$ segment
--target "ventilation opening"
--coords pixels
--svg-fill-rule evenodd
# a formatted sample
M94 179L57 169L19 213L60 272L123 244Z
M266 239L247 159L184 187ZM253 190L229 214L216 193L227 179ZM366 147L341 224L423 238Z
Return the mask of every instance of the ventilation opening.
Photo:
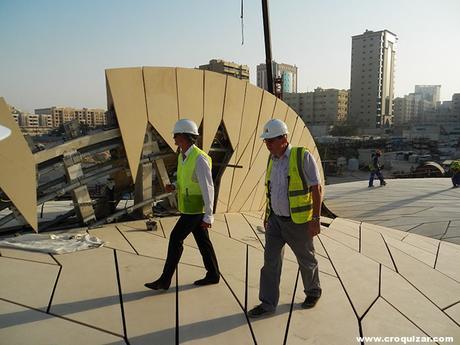
M212 174L214 185L215 190L214 207L214 211L216 208L218 198L221 179L225 170L226 169L234 151L229 138L227 131L223 122L219 126L211 147L209 154L212 159L213 163L212 168Z

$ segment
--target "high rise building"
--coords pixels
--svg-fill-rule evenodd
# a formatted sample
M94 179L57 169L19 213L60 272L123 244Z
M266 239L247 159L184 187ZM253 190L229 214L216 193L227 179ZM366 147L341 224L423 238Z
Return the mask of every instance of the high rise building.
M272 67L273 79L280 77L282 80L282 89L283 93L297 93L297 79L298 69L295 65L281 64L272 61ZM257 86L266 90L268 89L267 78L267 73L266 64L262 63L257 66Z
M244 80L249 80L249 67L246 65L242 65L231 62L226 61L219 59L213 59L209 61L209 64L199 66L199 69L212 71L224 74L229 75L236 78Z
M351 79L351 90L349 114L349 120L363 128L377 128L388 127L392 125L393 119L394 77L394 71L397 36L388 30L377 31L377 32L366 30L363 34L354 36L352 38Z
M434 104L435 106L439 101L440 103L440 91L441 85L415 85L415 94L417 94L421 95L423 99Z
M316 88L314 92L296 93L286 93L283 95L283 99L291 108L297 112L307 125L331 125L340 123L346 120L347 116L349 92L348 90L328 89Z

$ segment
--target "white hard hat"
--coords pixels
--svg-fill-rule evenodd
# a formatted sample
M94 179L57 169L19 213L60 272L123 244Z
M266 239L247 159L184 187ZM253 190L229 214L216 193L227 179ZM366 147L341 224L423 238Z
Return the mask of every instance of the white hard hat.
M175 125L173 130L173 134L177 134L184 133L195 135L199 135L198 130L198 128L195 122L191 120L186 119L182 119L178 121L177 121Z
M264 127L263 132L260 136L262 139L268 139L277 137L283 135L289 134L287 126L284 122L278 119L271 119L266 123Z

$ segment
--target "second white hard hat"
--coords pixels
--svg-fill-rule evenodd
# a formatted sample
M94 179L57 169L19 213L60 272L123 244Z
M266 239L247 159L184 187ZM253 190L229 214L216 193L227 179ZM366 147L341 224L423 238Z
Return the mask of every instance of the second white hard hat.
M259 136L263 139L268 139L277 137L283 135L289 134L287 126L284 122L278 119L270 119L265 125L263 129L263 133Z
M173 130L173 134L177 134L184 133L195 135L199 135L198 128L195 122L191 120L187 119L182 119L177 121L175 125Z

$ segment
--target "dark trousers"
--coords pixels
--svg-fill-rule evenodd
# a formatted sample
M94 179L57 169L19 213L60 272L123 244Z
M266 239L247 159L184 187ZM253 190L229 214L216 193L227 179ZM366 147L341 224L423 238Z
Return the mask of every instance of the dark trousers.
M460 172L457 172L453 174L452 178L452 182L454 187L459 186L460 186Z
M167 257L161 278L163 281L170 283L183 251L183 242L188 235L192 232L200 252L202 256L204 265L207 271L206 277L214 278L219 277L219 271L217 259L210 239L208 229L205 229L200 226L203 218L203 214L190 215L186 214L182 214L173 229L171 233L168 248L168 252Z
M384 185L385 183L383 176L381 172L382 171L371 171L369 179L369 186L373 186L374 176L376 175L380 181L380 185Z

